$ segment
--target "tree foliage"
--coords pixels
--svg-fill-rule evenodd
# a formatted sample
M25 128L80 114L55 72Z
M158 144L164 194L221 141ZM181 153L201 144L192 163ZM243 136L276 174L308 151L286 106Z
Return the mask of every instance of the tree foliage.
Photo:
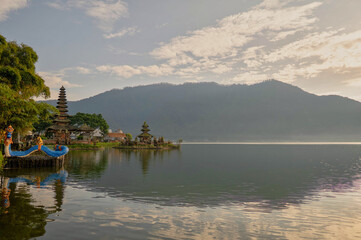
M131 141L133 138L132 134L128 133L126 133L126 136L127 140Z
M49 104L42 102L38 103L37 102L38 110L38 121L36 121L33 125L35 131L39 133L46 130L46 129L52 125L57 113L59 113L59 111L53 106Z
M70 118L71 122L72 125L76 126L80 126L84 124L86 124L91 127L94 128L100 128L100 129L104 135L105 134L108 133L109 126L108 124L101 114L96 114L82 113L78 112L78 113Z
M30 47L24 44L19 45L15 42L7 42L5 38L0 35L0 83L4 84L10 87L20 97L24 99L28 99L32 97L39 97L41 96L46 98L50 96L49 88L45 85L44 81L35 71L35 64L38 59L36 52Z
M42 97L46 98L50 96L49 88L45 85L44 81L35 71L35 64L38 59L36 52L30 47L24 44L18 44L15 42L7 42L5 38L0 35L0 129L3 129L10 124L19 132L29 130L33 128L32 124L40 120L44 114L44 112L52 108L46 105L48 104L35 102L32 98L35 97Z

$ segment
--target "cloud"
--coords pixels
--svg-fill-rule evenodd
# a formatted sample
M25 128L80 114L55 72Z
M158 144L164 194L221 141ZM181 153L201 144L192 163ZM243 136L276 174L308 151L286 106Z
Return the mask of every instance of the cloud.
M142 75L144 74L152 76L160 76L169 75L173 72L173 68L171 66L164 64L165 65L161 65L139 66L135 66L123 65L117 66L105 65L99 66L95 69L99 71L99 72L103 72L113 74L123 78L128 78L132 77L136 75Z
M223 64L218 64L218 65L211 69L209 70L214 73L220 74L228 72L232 70L232 68L224 64L222 65Z
M62 0L58 0L47 4L49 6L61 10L68 10L74 8L80 9L84 10L87 15L95 19L97 26L102 30L106 32L111 32L113 29L114 23L121 18L128 16L128 8L126 3L120 0L111 0L107 1L95 0L68 0L64 1Z
M241 73L234 70L241 68L237 65L243 64L250 68L260 67L262 63L254 57L260 53L252 53L252 51L258 52L264 51L263 47L254 46L248 47L248 45L252 45L255 40L262 38L269 42L282 40L299 32L310 30L318 19L313 16L313 11L321 5L321 2L315 2L299 6L286 6L291 1L283 1L267 0L248 11L226 17L220 20L214 25L191 31L184 35L172 38L168 43L164 43L150 52L150 56L161 62L159 65L143 66L132 66L128 65L112 66L106 65L98 67L98 71L111 73L126 78L138 75L147 74L154 76L164 76L172 74L184 78L199 78L206 74L221 75L226 73L229 74L233 71L235 76ZM120 32L115 34L108 34L104 35L106 38L119 37L123 36L129 32L126 28ZM261 75L257 75L254 79L258 80Z
M258 71L250 71L248 72L243 72L230 79L223 80L222 83L225 84L233 84L237 83L246 84L253 84L261 82L271 78L266 74L262 73Z
M75 84L73 84L65 80L63 80L64 76L64 73L60 72L38 72L39 75L45 80L45 84L51 88L60 88L61 86L68 87L81 87L81 85Z
M128 65L115 66L105 65L101 65L103 66L98 66L96 69L100 72L106 72L117 75L118 76L126 78L129 78L135 75L140 75L141 73L141 72L137 67L133 67Z
M317 18L311 16L313 10L321 5L321 2L315 2L304 6L290 7L279 9L270 9L263 6L264 4L258 6L249 11L233 15L222 19L214 26L207 27L194 31L190 32L185 36L181 36L174 38L168 43L162 45L151 52L151 55L158 59L172 59L187 56L194 58L203 58L233 56L243 49L241 48L246 44L268 32L280 32L285 31L289 34L279 34L278 39L286 38L289 35L309 28L312 24L316 22Z
M104 38L108 39L117 38L121 38L126 35L132 36L133 35L139 32L139 29L136 27L130 27L128 28L123 29L120 31L115 33L103 34Z
M357 31L346 33L344 29L311 33L303 37L303 39L292 42L275 49L255 52L251 59L254 59L254 63L247 65L251 70L262 66L262 70L269 68L273 72L272 77L282 81L291 82L301 78L306 79L314 78L327 71L333 72L333 75L342 75L345 77L361 68L361 31ZM354 80L358 82L361 74L357 76L353 76L344 82L350 85Z
M78 73L83 74L90 74L93 72L89 69L84 67L77 67L74 69L78 71Z
M154 61L148 65L135 65L127 64L121 65L103 64L91 70L86 68L72 68L82 74L99 73L106 73L123 78L146 76L158 77L169 76L177 80L188 81L196 80L219 81L226 83L255 83L272 78L286 82L295 82L302 86L313 85L309 89L316 89L315 85L324 86L333 84L347 88L350 93L356 92L355 88L361 86L361 30L354 30L352 25L348 25L344 28L325 25L330 21L325 16L325 12L332 4L327 1L295 0L265 0L248 10L219 19L214 24L175 36L161 43L147 54ZM135 34L139 31L137 27L122 28L117 31L112 30L114 23L128 14L128 6L123 1L77 0L59 0L51 3L52 7L62 9L68 9L75 8L84 10L86 14L96 20L100 27L105 31L103 35L104 39L116 39ZM115 54L137 54L108 45L108 50ZM330 86L323 91L334 91ZM342 26L343 22L339 20L336 26Z
M319 20L314 14L315 9L321 6L322 2L314 2L303 5L289 6L290 1L267 0L248 11L223 18L215 25L190 32L183 36L176 37L156 48L150 54L155 58L163 61L175 68L174 74L188 77L192 75L196 78L203 74L210 73L234 75L231 77L226 77L224 81L231 83L256 83L267 79L274 78L289 83L297 80L308 79L314 79L323 74L331 72L340 79L347 78L339 82L348 86L360 86L361 74L355 74L356 69L361 69L361 30L348 32L345 28L335 29L331 27L324 31L320 31L314 24ZM301 37L295 38L290 37L302 32ZM258 42L262 42L262 45L254 45Z
M8 17L9 12L26 7L28 3L28 0L1 0L0 3L0 22L3 21L5 21Z
M339 76L345 76L343 84L351 87L360 85L361 74L350 74L361 68L361 31L348 31L342 28L336 29L332 27L322 31L315 25L320 19L313 13L322 5L321 1L306 3L290 1L266 0L260 4L244 12L232 15L219 20L213 25L202 28L174 37L155 48L148 53L158 64L144 65L114 65L106 64L96 67L95 70L100 73L107 73L124 78L131 78L135 76L147 75L152 77L171 76L189 80L194 79L200 80L204 78L212 77L216 80L221 78L223 83L243 83L250 84L273 78L286 82L292 82L302 79L314 79L327 72ZM94 18L98 18L98 14L89 14L90 8L99 7L98 1L88 1L86 6L84 1L69 1L68 5L86 9L87 13ZM121 29L119 32L104 33L104 38L108 39L117 38L135 34L139 30L135 27ZM77 68L81 74L89 74L89 70ZM122 14L102 20L116 19L125 14L123 10ZM118 1L112 4L122 3Z
M60 10L66 10L67 8L65 4L60 1L57 1L53 2L46 2L46 6L47 5L53 8Z
M275 42L286 38L287 38L287 37L295 34L299 31L295 30L291 30L289 31L285 31L277 33L276 34L274 37L271 37L273 38L269 40Z
M83 87L82 85L69 82L70 81L64 80L72 76L74 76L74 74L82 74L87 75L94 74L95 71L91 69L83 67L67 67L69 68L65 68L55 71L51 71L47 72L43 71L38 73L44 80L46 85L50 88L51 96L54 97L58 95L59 87L63 86L66 88ZM74 97L78 98L78 95Z
M280 8L285 6L291 2L291 0L266 0L264 1L258 5L258 7L262 7L270 9L275 9Z

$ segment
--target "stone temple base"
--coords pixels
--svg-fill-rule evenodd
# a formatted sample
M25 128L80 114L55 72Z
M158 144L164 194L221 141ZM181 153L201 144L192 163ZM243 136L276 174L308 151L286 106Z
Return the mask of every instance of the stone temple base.
M31 156L27 157L23 157L25 158L17 157L8 157L4 158L5 162L4 169L10 169L29 168L36 168L53 167L58 168L63 166L64 162L64 156L58 157L37 156Z

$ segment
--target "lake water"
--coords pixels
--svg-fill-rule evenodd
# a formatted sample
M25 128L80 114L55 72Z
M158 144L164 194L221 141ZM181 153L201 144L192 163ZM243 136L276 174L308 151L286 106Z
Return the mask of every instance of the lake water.
M109 148L96 151L72 151L68 154L66 164L63 169L6 170L1 177L1 183L12 191L0 217L0 239L214 239L300 239L350 239L361 238L361 145L279 145L195 144L182 146L181 150L165 151L127 151Z

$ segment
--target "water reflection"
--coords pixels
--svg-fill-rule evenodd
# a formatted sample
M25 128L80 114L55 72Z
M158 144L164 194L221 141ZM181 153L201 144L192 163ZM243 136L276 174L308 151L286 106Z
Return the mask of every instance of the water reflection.
M139 150L122 150L120 151L124 154L124 158L128 161L132 161L130 160L136 158L140 162L143 175L146 175L148 172L150 164L156 164L156 162L162 163L165 154L170 154L171 152L175 153L180 154L180 150L178 149L167 150L157 149L156 150L152 149L143 149Z
M66 161L65 167L68 171L79 178L95 178L100 177L108 166L108 158L114 158L115 156L107 148L106 150L98 151L91 150L83 151L70 151L67 158L71 160Z
M239 204L250 202L257 203L260 208L268 209L283 208L293 204L299 204L313 197L317 197L318 192L327 190L334 191L343 191L353 188L353 182L360 178L360 160L361 152L359 146L312 146L220 145L185 145L182 150L182 154L177 151L124 151L116 149L108 149L95 155L89 154L81 155L77 158L73 155L70 159L70 165L74 168L68 168L71 176L75 179L77 184L93 191L105 192L111 196L123 198L136 201L174 206L195 206L200 207ZM77 166L81 166L82 171L78 171Z
M361 205L360 146L339 146L225 145L184 145L181 151L125 151L111 148L98 151L76 151L70 152L64 169L59 171L51 170L30 170L8 171L1 175L1 186L11 190L8 200L9 205L0 217L0 239L24 239L41 236L47 239L216 239L238 239L242 237L246 239L298 239L302 238L317 239L353 239L361 237L361 223L359 207Z
M30 170L26 168L21 170L6 170L2 173L0 182L1 188L5 196L2 194L2 210L0 213L0 225L1 239L26 239L44 235L45 231L45 226L48 221L49 214L55 213L60 211L63 203L65 183L68 174L63 168L57 171L52 169Z

